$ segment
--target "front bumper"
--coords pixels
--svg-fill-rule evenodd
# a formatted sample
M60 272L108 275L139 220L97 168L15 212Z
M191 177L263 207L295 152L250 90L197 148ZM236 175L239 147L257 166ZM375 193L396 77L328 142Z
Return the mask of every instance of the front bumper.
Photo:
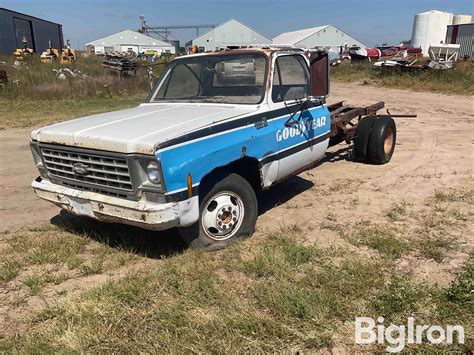
M195 210L191 200L186 207L186 201L160 204L147 202L142 200L138 201L134 201L108 196L94 192L82 191L54 184L47 180L39 177L31 183L36 196L51 202L58 206L75 214L80 215L88 216L101 221L127 224L153 230L163 230L183 225L181 220L183 212L186 214L188 210ZM185 218L187 223L184 224L189 224L188 218Z

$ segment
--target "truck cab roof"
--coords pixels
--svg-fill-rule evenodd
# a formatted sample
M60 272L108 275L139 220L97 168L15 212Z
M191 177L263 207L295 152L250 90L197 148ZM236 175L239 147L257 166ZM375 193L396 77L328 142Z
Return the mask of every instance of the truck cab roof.
M220 55L227 55L249 53L261 53L267 56L277 53L293 53L298 54L310 52L309 50L303 48L293 47L284 46L284 47L271 46L259 47L241 47L237 48L233 47L211 51L204 52L186 55L178 57L174 60L183 58L199 56Z

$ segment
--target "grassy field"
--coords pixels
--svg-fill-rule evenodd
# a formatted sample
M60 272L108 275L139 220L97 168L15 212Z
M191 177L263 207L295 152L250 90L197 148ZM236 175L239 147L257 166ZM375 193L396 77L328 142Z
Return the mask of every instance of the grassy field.
M10 81L4 86L0 88L0 99L19 100L50 100L73 99L83 99L132 95L148 91L149 85L145 70L139 69L136 76L122 78L110 71L105 71L101 64L101 58L97 56L78 57L76 62L65 65L57 63L42 63L39 57L35 56L25 61L19 66L12 65L15 59L11 56L0 56L0 61L6 64L0 64L0 69L6 69ZM66 73L64 80L59 79L55 70L66 68L78 74L74 77ZM163 69L162 65L153 66L156 76Z
M22 331L0 340L0 351L25 353L32 352L226 352L263 352L331 349L362 350L353 345L353 321L356 316L384 317L389 323L406 324L407 317L414 316L417 324L461 324L465 327L466 341L465 345L439 346L436 351L467 351L473 347L474 315L473 301L474 257L472 253L454 281L446 287L421 283L413 279L410 271L402 271L397 266L400 259L414 256L437 263L459 245L435 241L432 236L456 234L465 221L473 203L474 191L466 189L438 191L426 203L426 208L420 213L415 213L414 207L397 203L386 211L386 223L375 225L366 223L343 228L329 218L324 228L332 228L351 243L347 247L321 247L304 242L304 233L297 225L288 225L273 233L263 233L220 252L206 253L184 248L173 231L158 240L152 233L129 227L107 225L82 219L71 219L64 214L51 226L30 227L4 233L0 282L8 289L17 289L17 296L10 299L12 312L33 297L49 296L53 289L61 291L48 300L49 307L24 317ZM115 270L119 277L85 290L80 289L92 275ZM409 351L431 352L433 347L426 345L406 345ZM385 346L376 345L363 350L384 351ZM411 231L412 217L419 221L417 229ZM142 261L140 269L126 268Z
M47 64L41 62L38 55L26 61L20 66L13 66L14 56L0 56L0 69L5 69L9 77L9 82L0 88L0 129L35 127L87 115L130 107L144 101L148 93L149 85L145 70L139 69L135 77L125 78L120 78L105 71L102 67L100 57L95 56L85 57L78 56L77 62L66 65L61 65L57 63ZM66 74L66 80L59 80L54 70L65 68L80 72L76 78ZM164 65L155 65L153 69L155 77L159 75Z
M130 96L110 97L94 97L86 99L39 100L18 100L0 99L0 129L15 128L29 128L36 127L88 115L122 109L135 106L145 100L147 93L138 93Z
M374 67L372 63L359 63L351 64L345 62L337 66L331 68L331 79L344 82L361 82L365 84L394 88L406 89L418 91L432 91L447 94L474 95L474 63L470 61L468 62L459 62L453 70L421 70L417 72L398 72L391 70Z

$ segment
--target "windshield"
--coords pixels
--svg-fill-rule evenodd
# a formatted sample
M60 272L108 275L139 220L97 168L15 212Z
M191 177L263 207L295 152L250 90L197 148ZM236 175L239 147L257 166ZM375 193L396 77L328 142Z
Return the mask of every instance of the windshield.
M238 55L214 55L189 57L173 61L160 78L148 102L195 102L218 103L249 104L258 104L263 100L267 59L261 54L240 54Z

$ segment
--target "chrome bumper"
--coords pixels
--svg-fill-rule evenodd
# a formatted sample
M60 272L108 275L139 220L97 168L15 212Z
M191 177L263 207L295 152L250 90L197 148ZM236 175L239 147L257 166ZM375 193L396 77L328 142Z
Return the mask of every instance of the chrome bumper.
M180 209L182 202L175 202L160 204L152 203L145 201L134 201L108 196L93 192L76 190L59 185L53 184L49 181L39 177L31 183L34 191L37 196L75 214L79 215L88 216L101 221L127 224L153 230L162 230L180 226L181 214Z

